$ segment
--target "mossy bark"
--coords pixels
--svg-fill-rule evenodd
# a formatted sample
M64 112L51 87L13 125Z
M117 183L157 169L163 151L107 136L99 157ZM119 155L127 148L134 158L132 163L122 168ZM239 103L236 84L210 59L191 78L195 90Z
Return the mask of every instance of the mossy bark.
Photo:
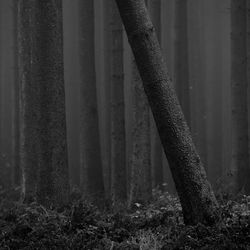
M79 0L79 26L80 42L79 46L80 50L80 54L79 61L80 59L81 93L81 112L80 141L81 153L80 151L81 159L81 185L84 195L97 199L104 196L103 172L102 168L101 151L97 105L96 79L95 74L95 53L94 30L94 4L93 0L87 0L85 1Z
M215 223L217 219L218 204L206 176L204 168L194 145L186 122L165 65L155 31L146 9L144 0L126 0L116 0L127 34L129 42L133 51L135 58L144 86L145 91L148 98L166 155L168 159L177 190L182 206L185 224L192 224L203 223L210 224Z

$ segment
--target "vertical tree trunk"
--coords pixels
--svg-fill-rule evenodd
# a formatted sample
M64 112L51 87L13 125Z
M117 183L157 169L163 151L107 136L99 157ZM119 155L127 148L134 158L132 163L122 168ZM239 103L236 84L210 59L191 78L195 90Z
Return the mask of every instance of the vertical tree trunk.
M122 23L118 11L113 1L112 4L111 9L112 25L112 41L111 54L112 52L111 61L111 128L111 156L112 178L112 199L115 206L120 202L126 201L127 195L127 187L126 183L127 179L126 170L126 154L125 131L125 121L124 98L124 83L123 60L123 34Z
M81 183L83 190L85 196L90 195L96 197L100 197L104 195L104 191L102 167L100 144L99 125L97 107L96 79L95 74L95 53L94 30L94 1L90 0L83 1L79 0L80 34L80 48L81 84L81 136L80 140L81 150L81 167L82 171L81 176Z
M40 109L39 96L39 83L35 81L32 82L32 64L31 49L33 45L32 42L32 27L33 22L32 17L32 7L31 0L19 0L18 5L18 20L19 64L20 94L20 165L22 172L22 191L24 200L28 202L32 200L36 197L37 189L37 177L39 165L38 162L38 146L40 142L38 126Z
M189 126L191 121L190 107L189 84L189 75L188 52L188 33L187 22L188 24L187 15L187 0L176 0L175 5L175 30L176 34L175 41L175 75L176 91L179 98L182 109Z
M246 0L231 0L231 54L232 58L231 71L232 103L232 159L231 166L233 174L235 177L235 185L236 191L243 191L250 192L249 177L250 169L249 165L248 144L248 122L247 99L247 64L246 60L247 48L247 41L246 32L247 28L246 23L247 23L246 12Z
M112 0L108 0L103 4L104 10L104 66L104 83L105 87L104 91L105 99L105 123L104 127L105 133L104 164L104 172L105 170L104 176L106 180L106 189L107 197L110 198L111 190L111 113L111 90L110 86L111 80L111 20L111 4Z
M202 54L204 49L203 42L203 28L203 22L204 24L202 13L202 4L200 0L195 0L190 2L189 3L189 14L188 21L189 27L188 31L189 49L189 59L190 71L189 69L191 99L190 103L191 115L192 119L190 124L194 140L202 160L202 162L206 163L206 101L205 70L205 61Z
M133 142L133 147L131 163L131 176L130 191L129 204L131 205L135 202L143 203L148 202L151 198L152 193L151 174L151 156L150 151L151 147L150 142L150 120L149 105L144 91L142 82L135 61L132 64L132 80L133 92L134 96L133 101L133 134L132 138Z
M40 112L39 127L39 144L40 148L39 159L39 171L38 190L37 197L38 201L46 205L60 205L64 204L68 201L69 195L68 165L66 131L65 104L64 76L63 53L62 1L58 0L47 0L41 1L37 0L31 1L34 5L32 11L33 16L32 21L34 32L32 50L32 86L37 87L34 91L39 91L39 106L34 106L28 107L35 113L38 108Z
M13 26L14 24L13 31L13 44L14 66L14 72L13 93L13 104L12 125L12 130L13 128L12 134L13 138L12 143L12 156L13 178L13 184L16 186L20 185L20 154L19 147L20 143L19 116L20 112L18 111L20 110L19 105L20 98L19 97L19 84L18 63L18 10L18 0L13 0Z
M156 127L154 119L152 117L151 122L152 138L151 142L152 150L152 158L153 178L154 186L157 187L157 186L161 188L163 183L163 166L162 149L162 145L160 141L159 135ZM152 23L153 23L156 30L157 36L159 41L161 41L161 0L149 0L148 3L148 7L151 17Z
M249 148L248 152L249 162L250 160L250 0L247 0L247 73L248 91L248 150ZM248 178L249 180L250 176L250 174Z
M158 41L154 29L147 12L144 0L126 0L116 0L124 23L130 44L134 54L139 71L143 81L145 91L149 100L165 152L170 164L171 169L173 176L183 209L184 220L186 224L206 223L210 224L215 222L217 218L217 202L210 185L207 180L204 168L197 153L191 138L189 130L184 118L170 79L167 72L165 63L164 63Z

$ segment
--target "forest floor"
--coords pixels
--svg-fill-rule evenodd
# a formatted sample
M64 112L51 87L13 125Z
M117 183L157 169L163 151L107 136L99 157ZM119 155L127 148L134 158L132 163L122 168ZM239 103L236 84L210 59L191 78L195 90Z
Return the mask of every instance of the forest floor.
M179 249L250 249L250 197L242 195L237 197L237 199L227 199L221 200L221 221L216 225L212 227L208 227L201 224L194 226L184 226L183 221L180 204L177 198L170 195L166 192L155 190L152 203L146 206L136 203L130 211L124 209L119 212L113 213L107 210L97 208L89 203L85 203L77 199L77 195L72 195L72 204L59 210L46 209L42 206L35 203L28 205L24 205L18 202L12 201L11 196L15 196L14 192L0 192L0 250L9 249L13 250L18 249L91 249L109 250L124 249L130 250Z

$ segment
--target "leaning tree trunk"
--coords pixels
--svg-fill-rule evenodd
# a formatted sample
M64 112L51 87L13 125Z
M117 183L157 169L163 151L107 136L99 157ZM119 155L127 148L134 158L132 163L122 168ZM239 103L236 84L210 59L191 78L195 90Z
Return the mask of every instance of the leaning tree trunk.
M33 43L32 48L32 85L37 85L39 92L39 106L29 107L34 113L38 108L40 112L39 127L39 170L38 191L37 200L46 205L60 205L64 204L68 201L69 195L68 165L66 131L65 104L63 49L62 8L62 1L48 0L35 0L31 1L34 5L32 9L33 18L31 23L34 29L34 35L32 38Z
M122 23L118 12L114 3L110 3L112 4L111 8L112 26L111 30L112 38L112 45L111 49L112 53L111 58L111 122L111 166L112 170L111 187L112 199L114 206L118 205L121 202L125 202L127 197L127 187L126 183L127 177L126 172L126 155L125 132L124 88L123 56L123 34Z
M247 34L246 36L247 27L246 8L247 4L247 0L231 0L231 58L232 56L231 71L232 115L232 158L231 167L235 182L235 191L245 191L250 192L249 175L250 171L248 149L248 130L247 89L247 63L246 59L247 49Z
M189 224L204 223L211 224L216 222L218 205L210 185L207 180L204 168L201 162L191 138L190 133L182 112L165 65L155 31L147 12L144 0L116 0L122 17L131 47L133 51L144 86L157 126L164 149L169 162L172 173L182 206L185 224Z
M32 83L32 66L31 64L32 60L31 56L32 42L32 7L31 0L19 0L18 5L18 39L19 61L20 96L20 166L22 173L22 194L25 202L29 202L35 199L37 191L37 176L39 164L38 163L38 150L39 140L38 123L40 107L39 106L39 83L35 81Z
M104 190L102 166L101 155L98 114L97 105L96 80L95 73L95 59L94 26L94 4L93 0L84 0L86 1L79 0L79 12L80 22L79 26L80 30L80 50L81 82L81 129L80 143L81 151L81 183L84 195L90 197L101 198L104 194Z

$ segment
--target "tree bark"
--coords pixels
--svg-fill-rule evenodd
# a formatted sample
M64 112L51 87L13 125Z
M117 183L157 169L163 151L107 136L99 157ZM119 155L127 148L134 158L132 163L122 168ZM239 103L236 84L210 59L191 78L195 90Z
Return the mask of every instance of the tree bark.
M172 173L181 203L183 211L184 220L186 224L193 224L202 223L211 224L216 222L218 205L210 185L207 180L204 168L201 162L191 138L190 133L182 112L170 79L167 72L155 31L147 12L144 0L126 0L116 0L128 37L144 86L158 129L165 153L169 161Z
M32 7L31 0L19 0L18 5L18 25L19 67L20 91L20 165L22 172L22 193L25 203L35 199L37 192L37 179L39 163L38 162L38 146L40 142L39 139L39 126L38 128L40 110L39 95L39 82L32 82L32 67L31 63L32 47Z
M123 59L123 34L122 23L118 12L114 2L112 2L111 10L112 24L112 28L111 35L112 33L111 62L111 129L111 154L112 182L111 186L112 192L112 200L114 205L125 202L127 197L126 153L125 132L125 118L124 95L124 82Z
M248 116L247 103L248 105L247 96L247 63L246 59L247 51L247 38L246 34L247 28L247 17L246 12L247 0L231 0L231 59L232 57L231 66L232 110L232 155L231 168L235 183L235 192L243 191L250 192L249 178L250 174L248 147Z
M67 203L69 196L68 163L67 150L66 128L65 107L64 72L63 57L62 0L47 0L41 1L37 0L32 2L32 25L34 34L32 38L32 51L31 55L32 67L32 80L31 84L33 90L39 93L39 106L29 106L31 111L36 117L36 112L39 111L39 142L38 140L39 148L39 174L37 196L37 200L41 203L48 206L52 205L59 206ZM33 98L36 98L33 92ZM38 165L34 165L33 169Z
M79 0L80 34L80 48L81 84L81 136L80 140L81 150L81 183L84 195L87 196L99 198L103 197L104 193L103 174L102 170L101 151L100 145L99 124L97 106L96 78L95 75L95 53L94 30L94 2L90 0L85 1Z

